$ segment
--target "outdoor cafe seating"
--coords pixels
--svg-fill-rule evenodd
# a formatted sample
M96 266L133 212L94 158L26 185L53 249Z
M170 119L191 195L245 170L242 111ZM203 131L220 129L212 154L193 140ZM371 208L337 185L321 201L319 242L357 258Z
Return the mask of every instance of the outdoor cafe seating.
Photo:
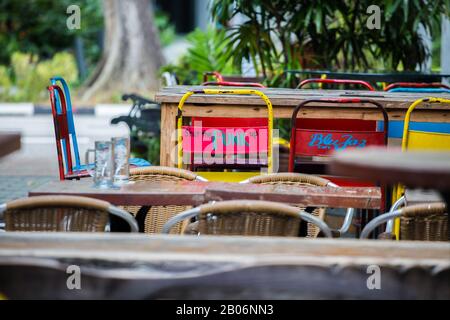
M118 217L127 223L131 232L138 232L138 228L136 220L127 212L105 201L98 200L84 197L66 196L41 196L39 197L32 197L14 200L0 206L0 218L3 218L5 223L5 231L11 232L15 231L30 232L105 232L109 224L110 215Z
M347 247L342 252L352 252L352 246L369 239L382 249L389 244L396 246L408 241L427 244L444 243L450 240L446 187L438 185L444 200L410 205L404 196L403 180L394 174L387 178L382 174L365 176L377 167L361 171L358 166L377 158L364 159L345 170L330 170L341 155L353 152L371 153L374 148L388 157L395 148L389 145L390 120L404 117L403 151L429 149L440 151L447 149L447 133L416 130L418 124L410 125L410 119L428 122L447 116L449 100L439 97L409 97L412 92L385 92L386 97L378 98L371 85L357 81L317 80L304 82L300 85L313 84L363 85L368 90L348 91L313 89L290 89L286 92L246 82L226 82L214 73L218 81L213 83L207 81L200 87L167 87L155 100L161 103L161 165L133 166L129 145L125 144L125 154L115 154L114 136L110 141L96 141L95 148L87 153L85 164L81 164L77 143L67 84L61 80L63 87L54 84L49 89L55 127L56 147L61 181L54 181L30 191L30 196L0 205L0 228L3 234L22 233L69 232L75 236L81 232L120 235L125 243L136 241L132 233L163 244L181 237L187 245L197 246L197 241L229 241L256 241L270 258L273 245L283 240L297 240L299 245L308 247L308 241L317 242L326 241L331 250L342 245ZM289 155L289 172L280 172L274 164L278 161L273 130L277 128L276 118L280 116L290 120ZM221 142L217 140L221 132L252 131L253 135L243 135L243 148L229 147L226 134ZM209 250L182 254L186 258L196 255L192 263L217 259ZM207 149L214 144L213 158L224 160L224 163L195 162ZM212 130L217 132L199 145L196 140L199 133L202 138ZM178 254L179 247L169 245L167 257ZM389 170L389 160L380 160L380 167ZM89 152L95 153L95 162L89 162ZM176 132L176 141L166 131ZM197 127L198 122L202 123L201 131ZM251 157L257 153L256 163ZM171 151L175 161L168 156ZM423 103L427 108L417 107Z
M134 215L140 225L140 229L149 234L160 233L165 223L171 218L177 214L191 208L190 206L170 205L164 206L125 206L123 209ZM206 180L194 172L187 170L170 167L156 166L151 166L147 167L130 169L130 181L206 181ZM182 234L187 225L178 224L177 226L172 228L171 233L174 234Z
M252 177L241 182L242 183L258 184L281 185L314 186L329 187L334 188L338 186L332 182L319 176L299 173L276 173L272 174L269 174ZM344 234L348 231L354 212L354 208L349 208L346 213L342 226L339 230L334 230L334 236ZM317 208L311 207L296 206L301 210L303 210L324 221L326 217L326 208L316 207ZM307 224L306 236L314 238L318 236L320 231L316 224L309 222Z
M176 119L178 131L177 142L177 166L155 166L133 167L131 162L127 180L131 183L188 181L209 184L218 181L251 185L293 186L332 189L346 187L375 187L380 184L355 181L349 178L326 174L327 157L332 159L333 151L374 146L387 146L389 127L388 109L374 98L308 98L294 107L291 118L289 173L273 172L273 138L274 108L271 99L264 86L249 82L227 82L219 72L206 72L202 89L187 90L182 94L177 107L178 111ZM93 173L92 168L95 164L81 165L77 143L69 89L66 81L60 77L53 77L49 89L55 128L56 146L59 162L60 178L88 179ZM129 205L125 199L118 209L127 212L133 224L137 224L140 232L151 234L169 230L171 234L201 234L205 232L200 215L195 214L186 219L179 219L189 212L197 212L197 206L176 204L154 205ZM191 116L189 122L183 118L184 108L191 98L198 95L217 97L224 95L246 97L254 95L262 99L267 108L267 118L254 117L238 118ZM197 122L203 122L202 138L208 130L225 131L235 131L253 129L257 136L243 136L246 143L258 140L253 148L226 148L230 141L224 139L218 149L218 138L210 139L217 147L213 156L227 160L234 157L233 164L221 165L195 162L197 156L205 151L205 141L200 147L195 144ZM379 112L378 118L382 119L381 125L372 119L358 119L342 116L336 118L316 119L302 116L317 105L334 105L335 109L344 111L351 105L375 106L373 112ZM420 142L421 149L425 139L415 139L417 134L440 138L433 144L433 149L446 148L446 134L409 131L409 124L412 111L421 103L448 103L444 98L426 98L414 102L406 113L403 140L403 150ZM336 79L312 78L300 82L298 89L310 84L323 85L346 85L361 86L371 92L376 89L368 82L356 79ZM327 208L319 205L305 205L301 203L290 203L294 211L311 215L325 225ZM346 234L359 214L355 208L348 207L341 219L341 227L332 229L334 237ZM307 220L307 224L298 222L299 229L295 234L314 238L325 235L317 223ZM384 92L401 87L422 88L445 88L445 84L393 83ZM398 202L390 206L383 187L381 189L380 209L392 207L391 214L398 211ZM394 219L389 219L386 234L398 234L399 223L396 219L397 231L392 226ZM305 157L311 157L322 165L322 170L314 169L314 162L302 162ZM394 191L394 202L401 197L403 188L397 187ZM238 87L241 89L214 89L213 85ZM259 153L256 163L250 161L250 155ZM322 136L322 145L310 137ZM167 221L178 221L167 230ZM318 96L331 91L318 89ZM208 82L208 76L214 76L217 82ZM352 136L352 141L345 143L344 137ZM9 221L5 230L13 230ZM10 219L9 209L3 214ZM162 122L160 130L166 130ZM261 175L261 167L267 171ZM7 204L8 209L15 204ZM361 224L360 233L365 228ZM79 230L70 228L65 231ZM246 161L239 162L240 157Z
M448 216L448 211L444 203L426 203L407 206L397 210L392 210L375 218L366 225L361 234L362 239L367 238L374 229L384 223L396 218L400 218L400 240L442 241L449 241ZM395 235L391 227L387 227L384 232L378 236L382 239L395 239Z
M188 218L197 217L198 221L198 230L200 235L231 235L254 236L283 236L294 237L298 235L300 226L300 218L315 225L324 233L326 237L332 237L331 231L323 221L312 215L304 211L294 207L278 203L263 201L233 200L213 203L200 206L181 213L167 221L163 228L163 233L170 233L172 226Z

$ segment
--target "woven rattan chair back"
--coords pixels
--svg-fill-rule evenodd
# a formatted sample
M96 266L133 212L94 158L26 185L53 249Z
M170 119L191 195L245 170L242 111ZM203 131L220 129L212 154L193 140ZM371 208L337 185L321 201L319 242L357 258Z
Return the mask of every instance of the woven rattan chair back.
M5 231L27 231L36 232L40 231L53 232L104 232L109 218L108 207L111 205L107 202L83 197L61 196L54 197L47 196L33 197L15 200L6 204L6 208L3 213L5 222Z
M130 181L189 181L200 180L199 176L193 172L186 170L171 167L157 166L152 166L148 167L136 168L130 170ZM145 217L144 228L143 232L150 234L161 233L162 228L168 220L177 214L191 208L191 206L168 205L166 206L152 206L148 211ZM174 227L171 231L172 234L181 234L186 226L188 222L183 222ZM126 206L122 208L136 216L141 208L140 206Z
M251 183L260 184L283 185L308 186L329 186L331 182L328 180L317 176L298 173L276 173L274 174L262 175L251 178L244 182ZM316 238L321 230L313 224L308 222L307 225L307 237ZM325 208L314 208L310 213L315 216L323 220L325 219ZM307 209L303 206L292 204L294 206L303 210Z
M277 203L261 201L238 201L240 200L214 203L201 206L201 211L199 215L199 233L206 235L230 235L253 236L289 236L294 237L298 236L300 221L299 212L298 208Z
M432 204L423 204L408 206L402 209L402 215L400 219L400 239L403 240L440 241L450 241L450 235L448 225L448 211L446 208L444 203L434 203Z

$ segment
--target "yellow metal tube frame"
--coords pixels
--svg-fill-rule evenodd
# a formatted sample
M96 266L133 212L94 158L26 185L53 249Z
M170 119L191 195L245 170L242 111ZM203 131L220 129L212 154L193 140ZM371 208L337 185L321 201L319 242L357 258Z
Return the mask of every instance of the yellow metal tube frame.
M272 170L273 162L272 156L273 136L273 111L272 104L268 97L262 92L258 90L248 89L204 89L191 91L186 92L181 99L178 106L178 110L179 114L177 122L178 158L177 160L178 168L182 168L183 151L182 148L182 113L183 107L186 101L191 95L196 94L215 94L219 95L221 94L244 95L258 95L266 103L268 110L268 173L272 173L273 169Z
M450 99L437 98L431 97L422 98L415 101L411 104L406 113L404 121L404 125L402 143L402 151L406 151L408 149L409 131L410 119L412 113L416 107L423 103L443 103L450 104ZM404 187L401 185L397 185L395 188L393 193L394 197L393 202L397 200L403 195L404 191ZM398 241L399 236L400 226L399 219L396 219L395 223L394 232Z

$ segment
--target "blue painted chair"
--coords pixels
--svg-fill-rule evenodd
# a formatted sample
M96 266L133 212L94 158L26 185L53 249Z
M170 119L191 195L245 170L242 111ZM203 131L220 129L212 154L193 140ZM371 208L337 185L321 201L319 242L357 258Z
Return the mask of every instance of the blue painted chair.
M61 99L65 99L67 124L68 132L70 137L72 141L72 146L74 157L75 163L70 171L69 168L68 153L63 152L64 161L66 168L66 172L72 171L77 172L85 171L89 167L93 167L94 164L82 165L80 159L79 151L73 115L72 103L71 102L70 91L67 83L64 78L59 76L55 76L50 79L52 86L58 85L58 81L62 87L64 93L64 97L60 97L60 94L57 90L54 92L55 96L56 108L57 114L62 114L62 108ZM130 165L137 167L143 167L152 165L147 160L138 158L130 158ZM62 139L63 150L67 150L66 145L66 141Z
M397 83L392 83L387 86L383 91L392 92L403 92L424 93L442 93L449 92L450 87L445 84L437 82L431 83L404 82L395 82Z
M429 94L442 93L449 93L450 95L450 91L449 89L441 88L394 88L392 89L391 89L387 92L396 92L415 93L425 93Z
M401 82L397 83L393 83L386 87L384 91L391 92L420 93L425 93L429 94L438 93L450 93L450 87L444 84L440 83L420 83ZM446 123L415 122L411 122L409 127L413 130L417 130L427 132L434 132L448 134L450 133L450 124ZM404 121L389 121L389 138L403 138L403 131Z

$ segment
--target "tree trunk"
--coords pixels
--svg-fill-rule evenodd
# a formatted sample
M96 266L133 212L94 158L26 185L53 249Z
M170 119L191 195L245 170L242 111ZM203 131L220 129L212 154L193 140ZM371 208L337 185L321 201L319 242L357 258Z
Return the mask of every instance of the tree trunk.
M88 100L101 92L106 94L130 92L132 91L143 92L156 91L159 86L158 71L163 63L163 58L156 27L153 22L154 16L150 0L104 0L103 5L105 21L105 43L102 57L91 77L86 81L82 96L82 100Z

